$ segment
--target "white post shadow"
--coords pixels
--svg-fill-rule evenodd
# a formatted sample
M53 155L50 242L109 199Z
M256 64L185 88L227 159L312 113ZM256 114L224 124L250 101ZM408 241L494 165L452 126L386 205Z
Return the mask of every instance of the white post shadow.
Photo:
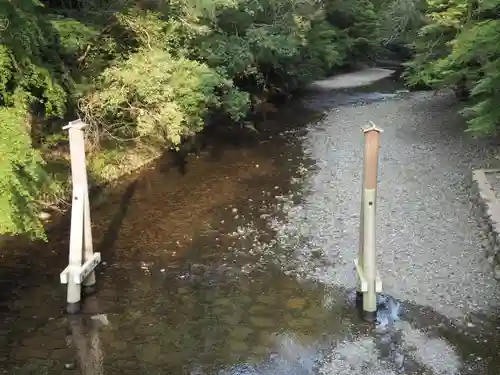
M359 246L358 257L355 261L355 265L358 277L358 284L357 288L358 296L362 301L364 318L369 321L374 321L376 317L377 302L376 301L376 294L382 292L382 283L377 270L376 253L376 205L378 170L378 159L380 144L380 134L382 130L378 128L375 124L371 122L371 126L363 130L365 147L364 152L363 182L361 202Z
M72 197L71 224L69 254L69 264L60 274L61 284L67 284L67 312L73 314L80 311L81 291L83 282L85 294L91 294L95 289L96 278L94 270L101 260L100 253L94 253L93 248L87 175L85 153L84 130L88 125L79 120L74 120L62 129L69 131L72 182L73 190Z

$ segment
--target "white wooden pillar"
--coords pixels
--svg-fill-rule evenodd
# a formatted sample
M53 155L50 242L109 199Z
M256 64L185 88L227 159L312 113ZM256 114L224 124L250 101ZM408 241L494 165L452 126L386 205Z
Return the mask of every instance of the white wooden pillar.
M94 291L96 282L94 269L100 262L100 253L93 252L89 198L85 153L84 129L88 126L80 120L70 122L64 129L69 131L72 184L73 188L72 199L69 256L69 264L60 274L61 283L67 284L67 313L76 313L80 311L81 287L83 282L85 293L89 294Z
M375 126L372 122L370 127L363 130L364 134L364 158L360 221L360 231L358 257L355 262L358 278L358 284L357 288L358 296L362 301L363 311L363 315L366 320L373 321L376 319L376 313L377 307L376 298L376 294L382 292L382 284L377 270L376 253L376 206L378 171L378 159L380 144L380 133L383 131Z

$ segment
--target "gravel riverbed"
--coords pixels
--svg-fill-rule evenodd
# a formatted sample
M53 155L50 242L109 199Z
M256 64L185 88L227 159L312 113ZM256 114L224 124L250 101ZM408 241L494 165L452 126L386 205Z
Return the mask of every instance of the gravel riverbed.
M377 209L377 236L379 267L385 290L396 297L430 307L449 317L459 318L470 312L498 306L497 286L480 246L482 234L470 212L469 191L471 168L484 164L490 153L490 148L466 136L462 131L463 120L458 117L456 104L448 94L420 93L405 93L396 98L365 104L341 106L330 111L323 120L311 128L304 142L305 152L317 161L317 168L308 182L308 193L303 204L291 208L287 214L288 225L279 228L281 241L286 244L301 238L305 244L295 250L304 275L329 283L350 286L354 285L353 261L358 237L363 145L362 127L372 121L382 128ZM309 260L309 254L312 249L320 249L328 260L326 269Z

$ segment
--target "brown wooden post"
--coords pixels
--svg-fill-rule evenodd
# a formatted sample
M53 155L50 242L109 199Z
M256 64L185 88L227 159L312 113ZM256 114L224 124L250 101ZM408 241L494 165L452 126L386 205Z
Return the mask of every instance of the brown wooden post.
M83 282L87 294L93 292L96 280L94 269L100 262L100 253L94 253L92 239L87 175L85 153L84 129L88 126L80 120L70 122L64 129L69 131L72 183L73 187L72 200L69 263L67 267L61 272L60 278L62 283L67 285L67 313L76 313L80 310L81 290L81 285Z
M355 262L356 268L358 275L358 293L362 295L363 310L365 319L371 321L375 320L376 316L376 293L382 292L382 286L380 278L377 271L376 262L376 204L378 172L378 159L380 144L380 134L382 130L376 127L372 122L370 127L363 130L365 139L363 177L363 185L361 202L359 252L358 257Z

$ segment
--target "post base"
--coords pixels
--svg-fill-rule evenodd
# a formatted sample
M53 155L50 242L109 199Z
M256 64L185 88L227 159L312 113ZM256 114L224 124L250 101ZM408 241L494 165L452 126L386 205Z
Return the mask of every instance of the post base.
M376 321L377 315L377 311L370 312L368 311L364 311L363 308L363 301L364 293L357 290L356 295L356 306L360 311L363 319L368 322L372 323ZM379 306L377 303L377 308L378 310Z
M373 323L376 321L377 316L377 312L375 311L363 311L363 319L368 322Z
M356 307L358 307L362 308L363 300L363 292L357 291L356 292L356 297L355 304L356 302Z
M83 285L82 291L85 296L89 296L94 294L97 290L96 284L91 284L93 285Z
M81 305L80 301L78 302L72 303L68 303L66 309L67 313L70 314L75 314L79 313L81 309Z

